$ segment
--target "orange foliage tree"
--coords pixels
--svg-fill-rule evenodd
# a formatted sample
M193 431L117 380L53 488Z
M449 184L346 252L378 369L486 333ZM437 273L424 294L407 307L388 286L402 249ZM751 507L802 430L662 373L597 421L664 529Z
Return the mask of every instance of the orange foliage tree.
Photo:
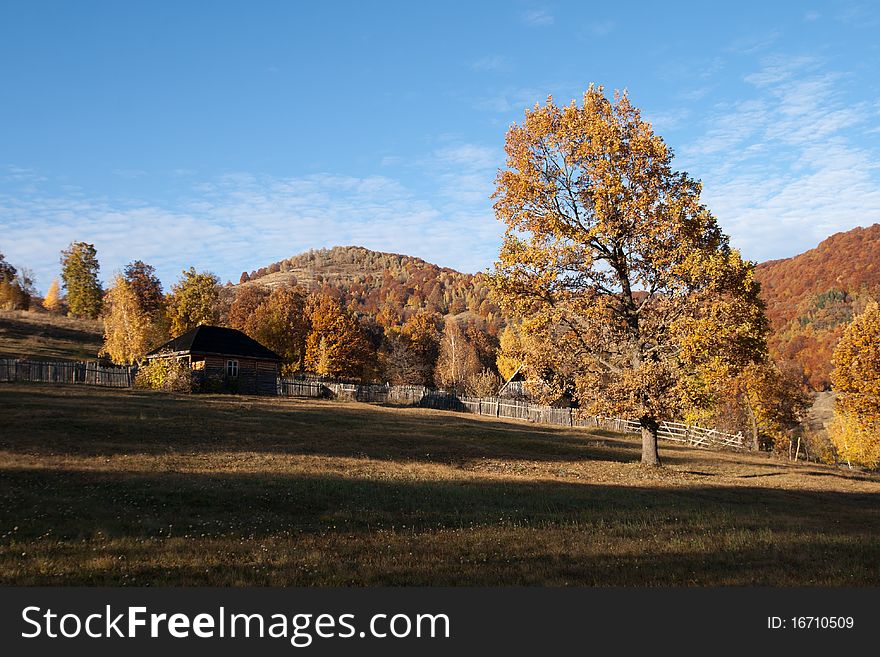
M700 184L672 167L672 152L623 94L610 101L599 87L590 86L581 104L559 108L550 100L526 113L523 124L510 127L506 140L507 167L497 175L495 213L507 228L493 282L506 311L524 319L523 330L542 330L546 346L572 375L578 401L596 412L636 417L642 428L642 464L658 466L657 431L661 421L675 418L684 410L689 378L696 370L727 371L757 359L765 349L766 324L751 263L743 262L700 199Z
M305 369L320 376L361 378L373 357L370 344L362 332L357 321L345 308L340 301L326 294L321 294L311 297L309 312L311 329L306 340L305 351Z

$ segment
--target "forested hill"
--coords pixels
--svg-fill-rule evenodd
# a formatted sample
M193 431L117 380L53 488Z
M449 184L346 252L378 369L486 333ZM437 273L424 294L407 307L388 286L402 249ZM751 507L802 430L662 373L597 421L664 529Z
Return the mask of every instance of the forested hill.
M802 366L811 385L820 390L830 387L831 355L846 326L855 314L861 311L869 300L878 298L880 291L880 223L866 228L858 228L833 235L822 242L815 248L792 258L770 261L758 265L756 273L762 287L762 295L767 304L767 312L772 323L771 352L779 361L793 361Z
M770 342L771 355L782 363L791 362L802 368L811 386L818 390L830 388L831 355L846 326L869 300L880 298L880 223L866 228L858 228L829 237L813 249L794 257L760 263L756 270L772 327ZM242 275L240 285L259 284L269 286L290 283L335 294L344 299L353 310L374 316L385 326L398 325L419 309L483 320L490 333L496 333L503 323L498 307L489 299L488 281L484 274L468 274L435 265L415 257L374 251L362 247L349 246L309 251Z
M421 308L444 315L470 315L481 318L496 329L501 323L499 308L488 299L489 291L486 276L482 274L472 275L441 267L412 256L373 251L362 247L340 246L329 249L311 250L241 276L240 285L261 284L269 287L287 283L298 284L309 289L335 292L344 298L352 309L378 317L384 326L398 324L408 315Z

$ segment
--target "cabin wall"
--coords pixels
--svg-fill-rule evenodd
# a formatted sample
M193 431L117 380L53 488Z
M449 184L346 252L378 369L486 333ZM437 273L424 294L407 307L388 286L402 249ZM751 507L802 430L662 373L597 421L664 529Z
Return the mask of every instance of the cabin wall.
M198 372L202 379L209 382L223 382L227 391L245 394L277 395L278 366L275 362L237 357L211 356L200 356L196 355L192 357L193 372ZM237 378L227 377L227 360L237 360L239 365ZM211 385L206 385L205 389L211 389Z

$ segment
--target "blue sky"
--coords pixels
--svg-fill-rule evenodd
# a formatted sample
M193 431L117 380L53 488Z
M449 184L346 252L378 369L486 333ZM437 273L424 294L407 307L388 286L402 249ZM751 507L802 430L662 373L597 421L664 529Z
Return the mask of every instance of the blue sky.
M105 280L133 258L155 264L167 288L185 266L214 270L224 280L313 247L347 244L410 254L465 271L486 269L496 257L503 227L493 218L490 196L507 127L550 93L561 104L580 97L590 82L624 89L676 152L676 166L704 182L704 199L745 256L758 261L797 254L837 231L880 222L880 10L872 2L442 2L14 2L0 3L0 249L11 263L32 268L43 291L58 272L58 252L74 239L96 244Z

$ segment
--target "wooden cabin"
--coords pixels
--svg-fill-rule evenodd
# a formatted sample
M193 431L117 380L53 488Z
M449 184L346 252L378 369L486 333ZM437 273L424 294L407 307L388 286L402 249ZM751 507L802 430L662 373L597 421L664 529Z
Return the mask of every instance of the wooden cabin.
M205 325L201 325L163 344L145 356L150 361L161 359L174 359L187 362L192 370L194 379L205 390L215 389L248 394L277 395L277 382L281 357L261 344L236 329Z

